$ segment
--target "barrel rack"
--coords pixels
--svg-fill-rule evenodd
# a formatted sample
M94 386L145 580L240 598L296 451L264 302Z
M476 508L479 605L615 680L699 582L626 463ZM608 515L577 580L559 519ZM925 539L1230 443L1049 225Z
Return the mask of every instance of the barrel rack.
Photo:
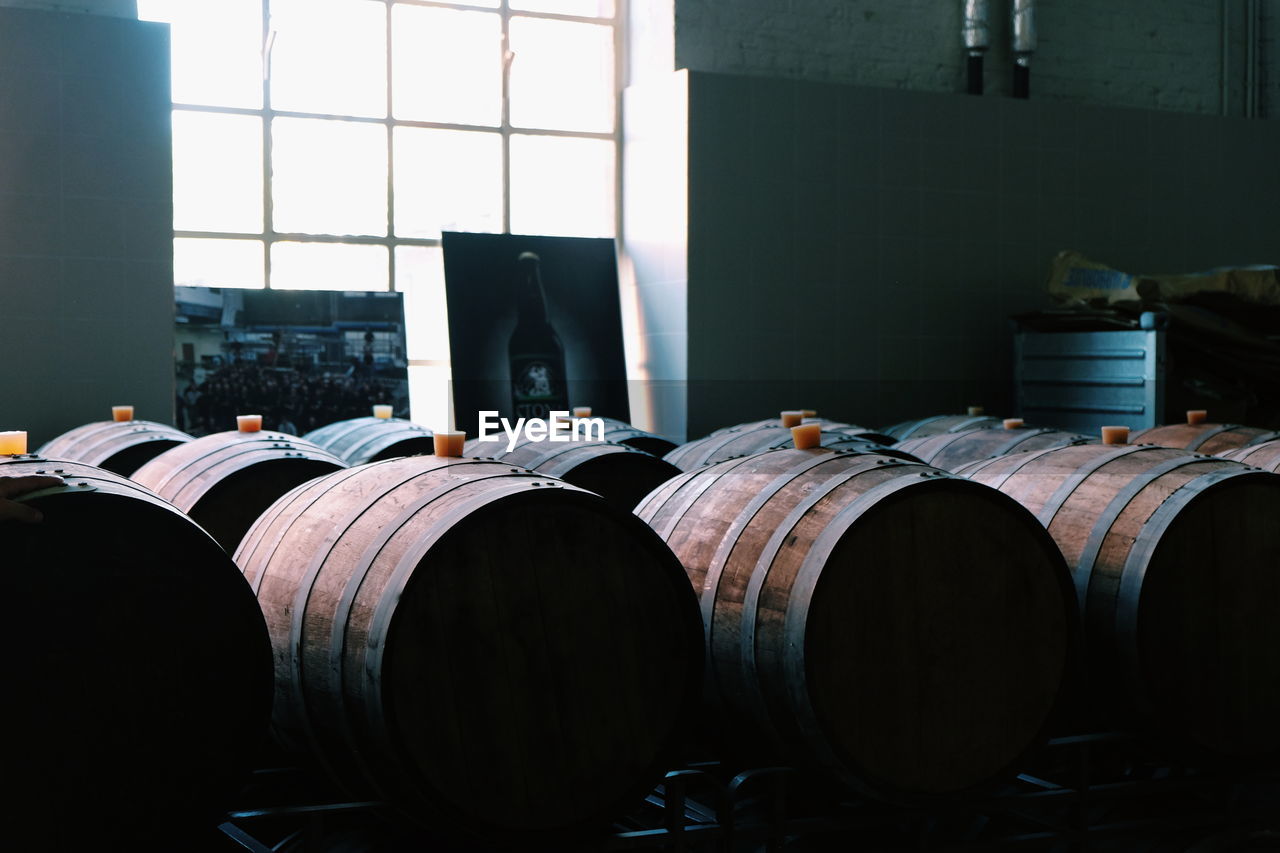
M959 800L892 805L856 795L834 795L835 787L792 767L762 767L734 774L717 762L695 763L671 772L636 810L593 839L539 839L536 845L516 843L512 850L615 851L656 850L720 853L847 850L914 851L1043 850L1047 851L1158 850L1216 850L1280 848L1280 768L1205 767L1165 762L1133 736L1110 732L1053 738L1029 770L997 790ZM301 792L294 786L303 770L284 768L258 771L246 796L278 803L300 793L316 794L316 801L235 809L218 828L218 842L209 849L255 853L304 853L327 850L334 837L376 837L376 853L452 848L432 846L379 818L379 803L337 799L315 784ZM1246 838L1254 847L1234 847Z

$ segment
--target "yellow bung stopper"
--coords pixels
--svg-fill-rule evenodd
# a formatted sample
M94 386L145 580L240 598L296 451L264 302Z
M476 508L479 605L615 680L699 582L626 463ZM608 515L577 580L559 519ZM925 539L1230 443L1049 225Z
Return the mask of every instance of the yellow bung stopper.
M0 455L21 455L27 453L27 431L4 431L0 433Z
M438 431L433 434L434 454L440 457L462 457L466 433L461 431Z
M816 423L791 426L791 431L794 445L798 449L810 449L821 445L821 425Z
M1130 428L1126 426L1102 426L1101 431L1102 443L1108 445L1122 445L1128 443Z

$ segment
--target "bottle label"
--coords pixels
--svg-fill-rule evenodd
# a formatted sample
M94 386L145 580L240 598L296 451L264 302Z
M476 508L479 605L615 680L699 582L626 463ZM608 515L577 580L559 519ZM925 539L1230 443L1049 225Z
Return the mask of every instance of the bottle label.
M552 410L567 410L567 397L564 392L563 378L558 365L553 360L538 356L512 358L512 384L513 401L516 417L546 419Z

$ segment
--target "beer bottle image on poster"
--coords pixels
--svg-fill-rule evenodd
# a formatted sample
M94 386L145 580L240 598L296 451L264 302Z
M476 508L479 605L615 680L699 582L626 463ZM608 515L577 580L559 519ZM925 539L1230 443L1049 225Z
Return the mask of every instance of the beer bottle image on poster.
M481 412L494 412L514 423L519 418L549 419L550 411L568 411L574 406L592 406L593 414L627 421L630 410L615 240L611 239L518 234L445 232L441 236L448 318L450 415L457 430L477 434ZM444 386L422 383L420 393L437 396ZM423 323L439 328L435 319Z
M511 382L512 407L516 417L546 419L551 411L568 411L567 379L563 345L547 318L546 299L541 277L540 258L536 253L525 251L517 257L515 288L517 319L508 344Z

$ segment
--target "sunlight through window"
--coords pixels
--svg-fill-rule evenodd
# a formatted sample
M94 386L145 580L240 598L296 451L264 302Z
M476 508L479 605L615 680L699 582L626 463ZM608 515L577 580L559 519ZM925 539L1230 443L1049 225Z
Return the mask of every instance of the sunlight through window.
M271 287L279 289L365 290L388 290L388 252L386 246L333 243L311 243L280 241L271 246Z
M264 288L264 247L260 240L236 240L201 238L179 238L174 240L174 271L176 284L187 286L254 288Z
M511 139L511 229L513 233L571 236L613 236L615 231L614 183L615 179L615 148L612 141L514 134Z
M502 146L499 134L409 127L396 127L394 133L396 235L402 237L439 237L442 230L498 233L502 230Z
M335 115L380 117L386 115L386 5L380 2L339 0L271 0L269 41L270 85L272 107L278 110Z
M474 125L497 126L501 119L502 77L501 17L494 13L405 5L393 7L393 112L398 119Z
M386 128L379 124L300 118L276 118L272 123L273 205L273 222L276 232L345 235L385 235L387 231L387 167Z
M600 25L513 16L510 25L510 39L514 57L511 64L511 123L517 127L609 132L613 127L613 46L611 29Z
M168 23L171 31L172 100L177 103L260 109L262 105L263 81L262 56L262 0L138 0L138 19Z
M521 11L529 11L587 17L612 17L615 13L615 0L509 0L510 9Z
M175 111L172 122L173 142L174 228L182 230L261 233L263 226L263 164L261 119L255 116Z

